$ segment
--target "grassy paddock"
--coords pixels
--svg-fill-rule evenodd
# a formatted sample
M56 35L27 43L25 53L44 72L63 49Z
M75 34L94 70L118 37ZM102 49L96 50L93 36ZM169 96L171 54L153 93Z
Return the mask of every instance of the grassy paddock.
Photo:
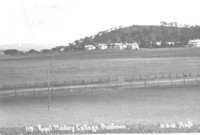
M195 125L200 124L200 114L199 116L200 108L200 94L199 87L195 86L184 87L176 88L159 88L137 89L125 89L116 93L111 93L75 95L71 95L53 96L51 99L51 110L47 111L47 96L21 96L5 98L0 98L0 122L1 120L0 127L9 127L34 126L39 124L43 125L54 124L66 125L81 124L107 123L126 124L153 124L153 125L169 123L172 122L177 123L180 121L186 122L191 120Z
M55 81L62 82L66 80L90 80L91 78L98 79L103 76L114 78L116 78L116 76L149 74L162 73L186 73L200 71L200 58L199 60L200 52L199 54L200 49L192 48L176 48L170 49L166 48L164 49L142 49L138 51L119 51L115 50L113 51L109 50L105 51L91 51L69 52L57 54L52 54L25 56L9 56L0 58L0 77L3 79L0 79L0 85L7 84L19 84L30 83L45 82L47 79L47 69L50 69L52 63L53 74L50 80Z

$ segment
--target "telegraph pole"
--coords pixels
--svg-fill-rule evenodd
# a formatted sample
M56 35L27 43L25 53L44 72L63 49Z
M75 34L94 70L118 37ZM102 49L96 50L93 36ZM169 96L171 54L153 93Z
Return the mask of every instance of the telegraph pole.
M50 86L49 80L49 76L50 78L49 73L49 69L47 72L47 79L48 91L48 112L50 109L50 89L49 86L50 88L49 84Z
M51 98L50 85L50 77L52 77L53 69L53 56L51 56L50 67L50 71L48 68L47 73L47 79L48 93L48 112L50 109L50 102Z

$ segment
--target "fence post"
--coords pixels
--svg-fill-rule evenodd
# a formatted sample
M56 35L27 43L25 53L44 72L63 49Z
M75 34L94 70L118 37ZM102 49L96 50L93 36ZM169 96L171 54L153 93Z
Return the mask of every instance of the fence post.
M16 83L14 87L15 93L15 98L16 96Z
M83 79L82 82L83 86L85 84Z
M132 79L134 82L134 76L133 74Z
M176 78L178 78L178 74L176 74Z
M55 86L56 88L57 83L55 80L54 88Z
M93 77L91 80L91 84L93 84Z
M173 80L171 78L171 88L173 84Z
M33 95L35 95L35 88L33 88Z
M155 73L155 75L155 80L157 77Z
M140 76L140 81L142 78L140 74Z
M53 86L52 88L52 96L53 94Z
M132 88L132 81L130 81L131 85L130 83L130 88Z
M34 88L37 88L37 83L35 83Z
M118 81L118 76L116 76L116 81Z
M198 84L198 76L196 76L196 84Z
M117 90L118 85L116 81L116 86L115 86Z
M74 79L73 82L74 86L76 82L75 81Z
M164 76L162 73L162 78L163 80Z
M171 78L171 72L169 75L169 78Z
M65 87L67 83L66 84L66 79L64 82Z
M87 91L87 85L85 83L85 91Z
M189 76L192 77L192 75L193 74L189 73Z
M146 89L146 78L144 81L144 86Z
M69 84L68 85L68 93L70 93Z

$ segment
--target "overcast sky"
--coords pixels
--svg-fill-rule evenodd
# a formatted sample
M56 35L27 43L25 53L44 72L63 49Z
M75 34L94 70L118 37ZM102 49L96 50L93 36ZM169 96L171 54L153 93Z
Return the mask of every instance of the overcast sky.
M171 22L172 20L182 24L188 24L193 25L195 24L200 25L199 8L199 0L0 0L0 45L14 43L25 43L48 44L53 44L57 45L61 44L65 45L77 39L92 35L100 31L108 29L112 27L118 27L119 25L128 26L135 24L149 25L159 25L161 21ZM25 10L25 14L24 15L23 6Z

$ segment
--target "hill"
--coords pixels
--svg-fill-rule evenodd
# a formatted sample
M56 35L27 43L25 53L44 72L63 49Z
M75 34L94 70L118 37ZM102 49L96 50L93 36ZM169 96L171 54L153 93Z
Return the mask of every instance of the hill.
M174 46L182 46L187 45L189 40L191 39L195 39L200 38L200 26L193 26L181 27L167 26L163 26L139 25L134 25L132 26L116 28L112 28L108 30L102 31L94 35L77 40L70 44L70 45L74 45L75 47L79 49L83 49L85 45L89 44L96 45L100 43L110 44L113 43L128 43L137 42L139 43L141 48L146 48L157 47L155 43L158 42L162 42L161 47L168 47L166 42L174 42Z

